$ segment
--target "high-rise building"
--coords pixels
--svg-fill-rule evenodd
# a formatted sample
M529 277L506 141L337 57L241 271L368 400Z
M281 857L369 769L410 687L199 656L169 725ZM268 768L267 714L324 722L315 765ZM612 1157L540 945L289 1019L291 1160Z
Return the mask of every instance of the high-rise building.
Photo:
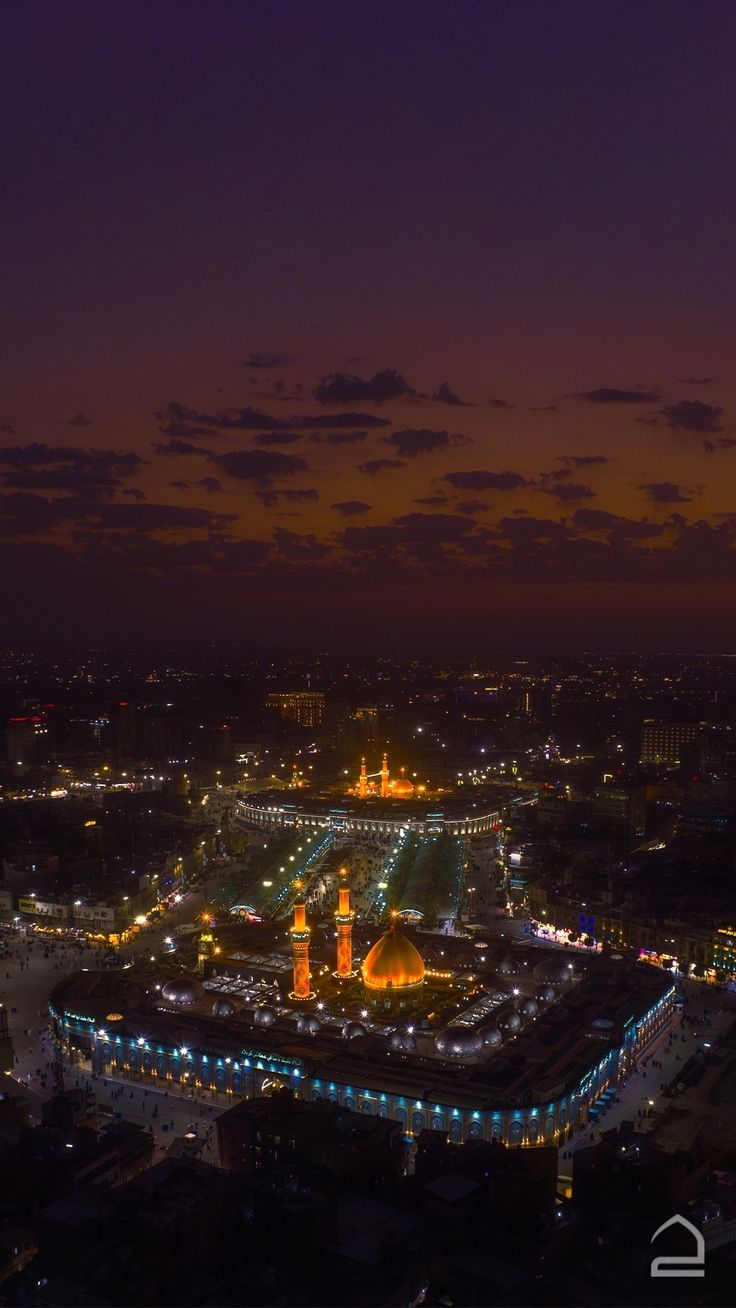
M609 783L595 788L593 799L593 820L595 825L629 837L640 837L644 835L646 823L646 787Z
M116 756L118 760L134 757L137 743L137 707L135 703L128 701L119 701L114 714L115 742Z
M680 766L683 761L696 753L701 739L701 724L697 722L677 722L658 719L645 719L642 725L641 736L640 763L645 764L660 764L670 766Z
M46 715L42 713L12 716L6 723L6 760L10 766L28 766L35 761L41 752L40 748L48 734Z
M282 720L292 720L301 726L312 727L320 725L323 719L325 710L325 696L323 692L307 690L303 691L273 692L268 695L265 708L278 711Z
M138 723L140 748L144 757L156 761L174 761L182 758L184 753L184 723L181 718L164 712L151 711L143 714Z

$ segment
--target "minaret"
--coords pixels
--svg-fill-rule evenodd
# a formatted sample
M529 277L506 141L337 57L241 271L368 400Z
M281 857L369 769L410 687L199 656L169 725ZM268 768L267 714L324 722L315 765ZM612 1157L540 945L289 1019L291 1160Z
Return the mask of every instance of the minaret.
M364 798L367 796L367 774L366 759L364 755L361 760L361 763L358 792L359 792L359 797Z
M350 906L350 891L347 885L341 884L338 891L339 899L338 909L335 915L337 930L337 970L334 975L338 978L346 978L354 975L352 963L352 928L355 915Z
M294 1000L303 1001L315 998L310 986L310 972L308 950L311 931L306 924L306 908L304 903L294 903L294 922L289 932L292 941L293 961L293 990L288 997Z
M389 794L389 772L386 752L384 752L382 762L381 775L381 788L380 792L382 797L387 797Z

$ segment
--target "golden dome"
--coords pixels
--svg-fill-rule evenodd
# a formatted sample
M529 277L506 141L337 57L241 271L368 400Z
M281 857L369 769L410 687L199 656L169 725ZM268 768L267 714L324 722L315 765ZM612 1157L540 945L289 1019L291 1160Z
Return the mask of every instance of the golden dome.
M414 785L405 777L403 768L402 767L400 776L390 784L391 793L395 796L404 796L408 797L413 795L414 791Z
M425 966L418 951L409 939L395 928L391 928L372 947L362 964L363 983L370 989L393 989L418 985L424 980Z

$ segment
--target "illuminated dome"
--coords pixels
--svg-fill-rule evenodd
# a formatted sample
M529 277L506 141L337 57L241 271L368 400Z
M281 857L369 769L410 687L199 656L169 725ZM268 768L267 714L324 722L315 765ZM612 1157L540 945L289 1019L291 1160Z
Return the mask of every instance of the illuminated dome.
M373 990L402 989L420 985L424 979L425 973L424 963L418 951L409 939L395 928L390 928L373 946L364 960L362 966L363 981L366 987Z
M414 786L405 776L404 770L402 767L399 778L395 779L390 785L391 792L394 797L412 797L414 793Z

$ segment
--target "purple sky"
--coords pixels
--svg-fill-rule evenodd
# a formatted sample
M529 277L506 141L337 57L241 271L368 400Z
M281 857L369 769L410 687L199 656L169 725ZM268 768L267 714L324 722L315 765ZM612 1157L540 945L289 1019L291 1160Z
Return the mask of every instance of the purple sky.
M71 631L101 637L198 636L445 645L594 644L731 649L736 637L736 387L733 379L736 86L732 71L736 12L730 3L340 3L29 3L4 7L2 28L3 294L0 408L0 603L25 615L11 642Z

